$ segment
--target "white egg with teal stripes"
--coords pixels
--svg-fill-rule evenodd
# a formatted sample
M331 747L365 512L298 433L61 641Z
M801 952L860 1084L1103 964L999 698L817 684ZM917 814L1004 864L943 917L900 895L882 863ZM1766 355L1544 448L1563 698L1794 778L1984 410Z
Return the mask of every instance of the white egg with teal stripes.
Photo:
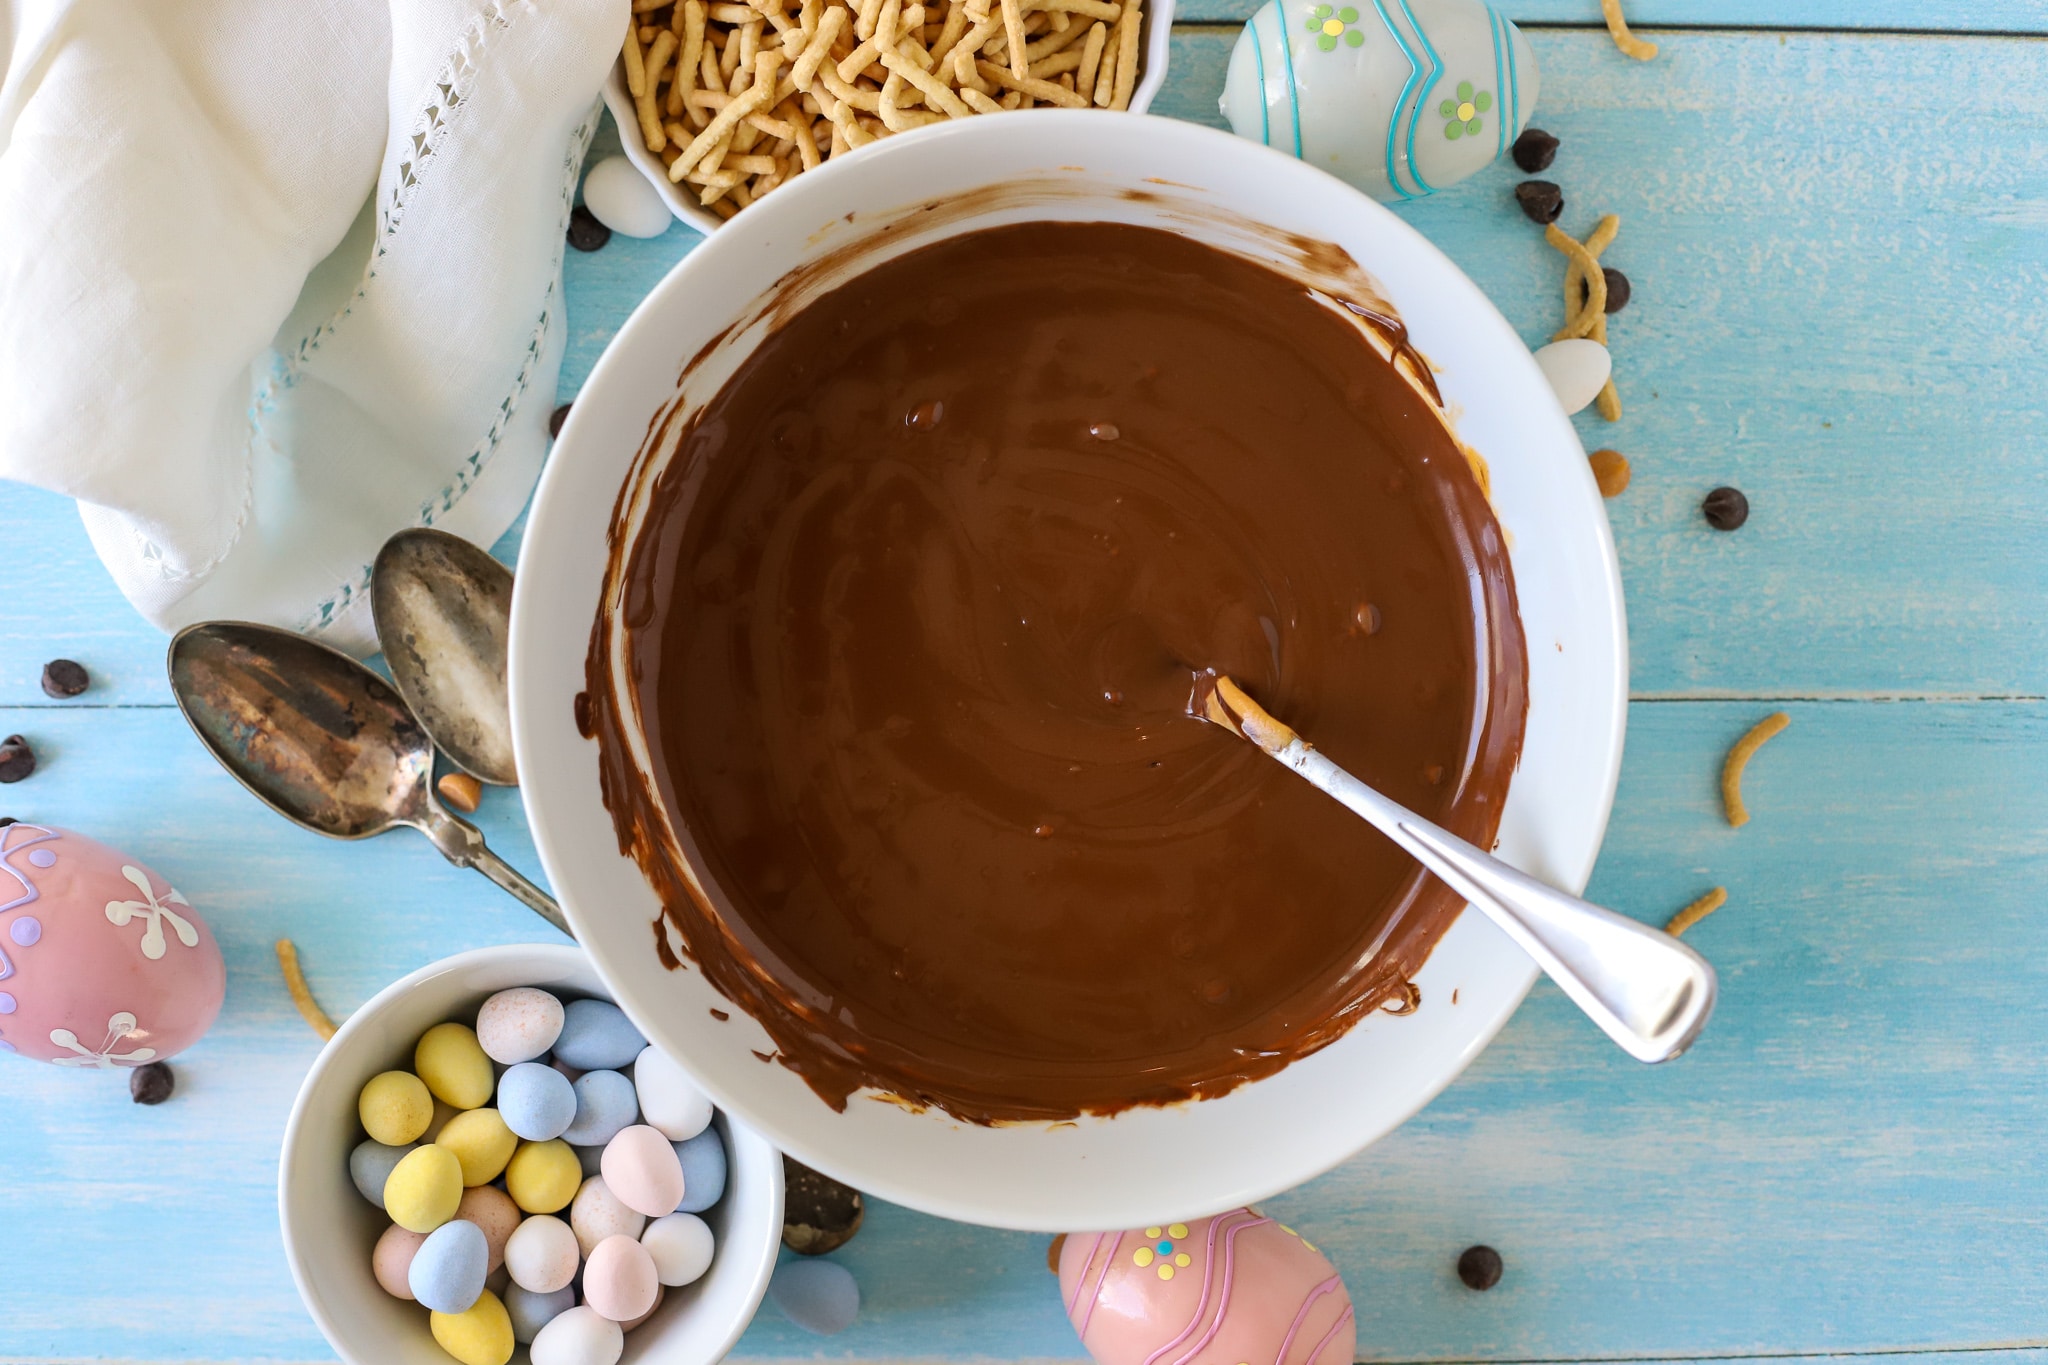
M1339 5L1316 0L1269 0L1246 25L1232 53L1220 107L1235 133L1299 157L1385 202L1420 198L1467 178L1507 151L1528 121L1538 96L1538 71L1527 41L1515 26L1481 0L1361 0Z

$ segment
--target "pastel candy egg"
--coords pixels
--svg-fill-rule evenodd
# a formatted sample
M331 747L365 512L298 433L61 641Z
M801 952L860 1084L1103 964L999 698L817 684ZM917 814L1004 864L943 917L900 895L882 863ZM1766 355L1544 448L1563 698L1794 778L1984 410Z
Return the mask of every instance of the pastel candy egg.
M587 998L572 1001L566 1006L563 1026L554 1046L555 1057L567 1065L586 1071L619 1069L629 1065L647 1046L646 1040L616 1005L608 1001Z
M532 1365L615 1365L623 1353L624 1339L620 1324L601 1315L592 1307L586 1305L569 1309L548 1323L533 1340L531 1350Z
M684 1194L684 1174L673 1146L656 1128L638 1123L620 1130L606 1146L601 1161L602 1178L621 1202L638 1212L657 1219L675 1211Z
M475 1033L481 1048L491 1060L507 1065L531 1061L544 1055L554 1044L564 1022L564 1006L555 996L539 988L523 987L501 991L488 998L479 1009Z
M436 1139L436 1143L455 1153L462 1167L462 1178L464 1186L481 1186L497 1178L504 1170L518 1144L518 1139L495 1108L477 1108L461 1112L449 1122Z
M408 1281L410 1267L419 1248L426 1239L423 1235L392 1223L380 1236L373 1249L372 1258L373 1275L380 1287L394 1297L409 1301L414 1297Z
M514 1231L506 1244L505 1262L514 1284L532 1293L546 1295L571 1286L580 1265L582 1249L570 1225L550 1214L527 1217Z
M632 1082L620 1072L608 1070L593 1070L579 1077L572 1085L577 1107L575 1118L561 1136L572 1145L603 1147L618 1132L634 1123L638 1115L638 1099Z
M525 1061L513 1065L499 1078L497 1095L498 1111L512 1132L527 1141L544 1141L559 1137L568 1130L576 1115L577 1099L572 1083L551 1067L537 1062Z
M575 1153L568 1144L558 1140L522 1143L514 1153L505 1170L507 1191L522 1210L530 1213L554 1213L569 1205L582 1182L581 1169Z
M488 1272L494 1275L504 1263L506 1249L510 1238L522 1221L523 1214L508 1194L492 1185L481 1185L464 1191L455 1215L456 1219L472 1223L484 1233L488 1250Z
M413 1257L408 1272L408 1284L415 1299L433 1311L452 1314L467 1311L484 1291L489 1271L487 1238L475 1224L460 1219L446 1222L427 1235Z
M1569 338L1542 346L1533 356L1566 414L1577 413L1593 402L1611 375L1612 358L1606 347L1595 341L1583 338Z
M436 1342L462 1365L506 1365L513 1353L515 1344L510 1318L501 1300L485 1289L468 1310L459 1314L433 1312L430 1316L430 1329Z
M573 1288L567 1285L548 1293L537 1293L513 1283L502 1297L511 1320L515 1341L521 1344L531 1344L543 1328L551 1321L574 1306L575 1296Z
M650 238L662 236L672 220L671 211L659 193L625 156L615 155L597 162L586 174L583 187L584 206L606 226L617 232L636 238Z
M496 1075L474 1032L465 1025L450 1022L434 1026L423 1035L415 1048L414 1069L432 1095L459 1110L475 1109L490 1102Z
M655 1128L671 1141L684 1141L701 1133L711 1121L714 1106L680 1064L650 1045L639 1054L634 1066L633 1080L643 1122Z
M385 1210L396 1224L422 1234L433 1232L454 1216L463 1191L461 1164L453 1152L434 1144L409 1151L397 1164L388 1177L383 1192Z
M1122 1232L1068 1235L1057 1267L1064 1301L1084 1345L1100 1365L1134 1365L1164 1355L1227 1282L1230 1286L1229 1310L1213 1319L1203 1356L1204 1360L1253 1361L1289 1358L1301 1365L1327 1365L1355 1360L1355 1321L1349 1295L1328 1260L1290 1228L1249 1210L1239 1209L1219 1216Z
M859 1307L859 1287L850 1272L836 1262L821 1260L799 1260L784 1263L773 1272L768 1293L780 1309L796 1325L815 1334L828 1335L843 1331L855 1321Z
M383 1208L383 1189L391 1171L408 1152L414 1150L412 1146L388 1146L373 1139L367 1139L352 1150L349 1159L349 1170L352 1181L364 1198L379 1208Z
M617 1234L597 1244L589 1254L583 1273L583 1295L585 1302L603 1316L617 1323L632 1320L652 1310L660 1288L657 1270L651 1255L635 1238Z
M676 1211L687 1213L701 1213L711 1208L721 1199L727 1182L728 1162L723 1140L715 1125L686 1141L675 1144L674 1149L684 1177L684 1194Z
M357 1115L370 1138L386 1146L403 1147L416 1141L424 1135L434 1115L433 1099L425 1084L414 1074L401 1071L388 1071L370 1078L359 1095Z
M75 1068L110 1070L165 1060L196 1042L215 1021L223 999L226 978L219 947L204 920L169 883L139 860L78 833L51 826L16 821L0 828L0 1052Z
M600 1175L586 1178L578 1192L570 1209L570 1224L582 1255L587 1257L599 1243L613 1236L639 1237L646 1224L646 1217L626 1204L610 1189L606 1180Z
M715 1239L708 1225L694 1214L677 1212L658 1219L649 1224L641 1236L641 1242L654 1260L659 1282L664 1286L679 1287L694 1283L709 1267L715 1254Z

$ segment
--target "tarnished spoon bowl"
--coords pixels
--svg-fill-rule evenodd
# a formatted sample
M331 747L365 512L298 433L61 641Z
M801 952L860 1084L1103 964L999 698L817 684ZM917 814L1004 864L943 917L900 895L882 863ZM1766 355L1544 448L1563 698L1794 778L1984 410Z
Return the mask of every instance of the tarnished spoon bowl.
M371 602L379 643L399 693L450 763L486 783L517 786L506 673L513 576L510 570L472 543L438 529L416 528L396 533L379 551L371 578Z

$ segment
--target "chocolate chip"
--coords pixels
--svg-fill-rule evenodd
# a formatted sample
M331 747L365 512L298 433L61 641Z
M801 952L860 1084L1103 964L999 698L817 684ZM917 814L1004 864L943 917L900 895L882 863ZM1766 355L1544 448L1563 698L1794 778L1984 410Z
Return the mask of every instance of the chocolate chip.
M18 782L32 775L36 767L36 757L27 740L17 733L0 742L0 783Z
M161 1104L172 1096L175 1088L175 1075L166 1063L157 1060L133 1069L130 1076L131 1097L135 1103L152 1106Z
M1702 510L1706 520L1714 529L1731 532L1745 524L1749 513L1749 505L1746 497L1740 490L1722 485L1712 490L1703 501Z
M571 404L565 403L556 408L551 415L549 421L549 432L551 438L559 437L562 428L569 416L571 409Z
M1631 297L1631 286L1627 277L1619 270L1602 266L1602 272L1608 286L1604 312L1610 315L1619 312L1627 305ZM1581 290L1582 300L1590 293L1590 289L1582 283Z
M1564 201L1560 187L1551 181L1529 180L1516 185L1515 196L1524 214L1537 224L1550 224L1560 217Z
M1498 1284L1503 1274L1503 1262L1499 1253L1489 1246L1475 1245L1465 1250L1457 1261L1457 1275L1466 1286L1476 1291L1487 1291Z
M59 658L46 663L42 671L41 686L46 695L58 699L66 699L78 696L87 690L90 680L87 670L75 661Z
M860 1193L790 1158L784 1157L785 1196L782 1243L799 1254L816 1256L833 1252L847 1243L859 1231L864 1217L864 1200Z
M20 823L16 817L7 816L9 817L0 817L0 829Z
M1511 155L1516 165L1524 172L1532 174L1548 168L1552 163L1560 144L1557 138L1543 130L1532 126L1525 129L1513 145Z
M612 236L611 229L598 220L587 208L578 206L572 212L567 234L568 244L574 249L585 252L593 252L605 246Z

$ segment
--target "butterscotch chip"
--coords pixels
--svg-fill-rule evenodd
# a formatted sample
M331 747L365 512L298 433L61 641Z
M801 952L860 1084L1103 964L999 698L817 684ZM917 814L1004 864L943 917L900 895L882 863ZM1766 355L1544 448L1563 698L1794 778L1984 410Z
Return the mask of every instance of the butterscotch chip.
M465 813L473 813L479 806L481 794L481 785L477 778L465 773L452 772L443 775L437 782L436 787L442 798L457 809Z
M1632 473L1627 458L1611 448L1594 451L1588 458L1601 495L1606 498L1616 497L1628 487Z

